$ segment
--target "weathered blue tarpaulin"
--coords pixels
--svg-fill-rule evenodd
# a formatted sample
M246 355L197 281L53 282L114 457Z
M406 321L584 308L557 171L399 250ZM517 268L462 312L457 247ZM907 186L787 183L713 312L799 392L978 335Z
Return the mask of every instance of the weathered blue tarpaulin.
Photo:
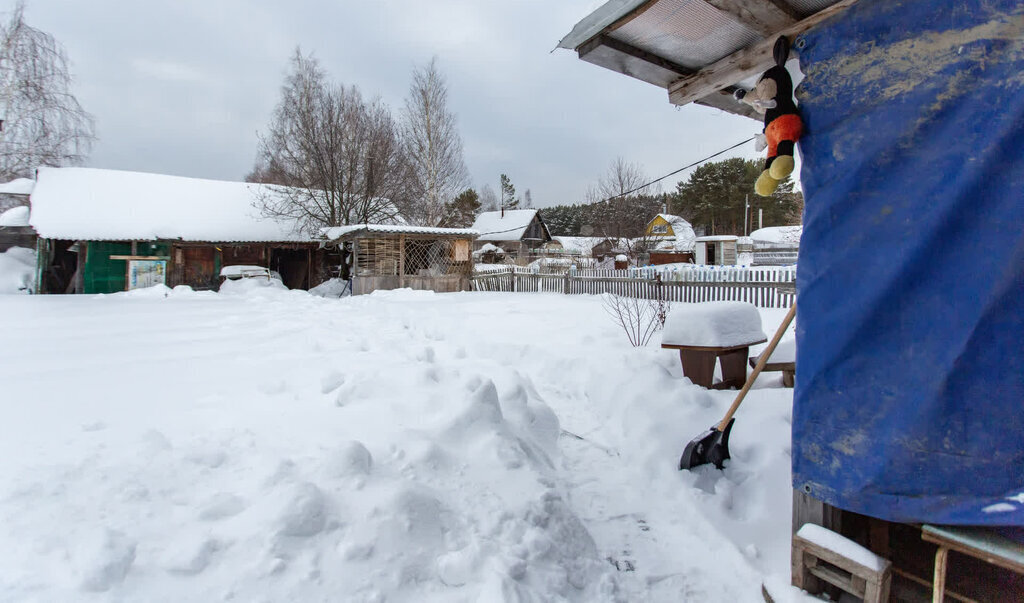
M805 77L798 94L806 127L801 178L806 202L798 277L798 358L793 431L794 487L841 508L894 521L1024 526L1024 5L1017 1L862 0L845 13L806 34L795 43Z

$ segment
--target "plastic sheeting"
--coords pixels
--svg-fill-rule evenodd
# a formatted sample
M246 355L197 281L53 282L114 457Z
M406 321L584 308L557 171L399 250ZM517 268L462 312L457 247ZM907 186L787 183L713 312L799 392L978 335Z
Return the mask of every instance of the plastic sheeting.
M1017 0L943 2L863 0L844 13L795 41L805 78L798 94L806 125L801 176L806 202L798 279L798 361L793 430L794 487L841 508L893 521L1024 526L1024 8Z

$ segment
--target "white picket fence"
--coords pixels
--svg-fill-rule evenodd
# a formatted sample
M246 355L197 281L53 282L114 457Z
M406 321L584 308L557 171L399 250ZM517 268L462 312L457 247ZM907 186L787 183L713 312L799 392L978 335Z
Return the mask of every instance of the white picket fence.
M795 301L795 267L778 268L768 267L701 267L666 272L653 268L618 270L571 270L564 274L544 274L519 267L509 267L504 270L477 273L470 279L474 291L524 292L547 292L569 294L613 294L644 299L660 299L673 302L746 301L763 308L789 308Z

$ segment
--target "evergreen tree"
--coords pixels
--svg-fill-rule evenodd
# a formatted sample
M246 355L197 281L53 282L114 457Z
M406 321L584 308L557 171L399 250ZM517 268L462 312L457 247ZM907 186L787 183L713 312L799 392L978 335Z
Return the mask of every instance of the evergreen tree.
M479 214L481 209L481 204L478 193L470 187L458 195L445 206L445 214L441 226L446 227L468 227L472 225Z
M501 174L500 181L501 206L506 209L518 209L520 202L516 195L515 188L506 174Z
M753 185L762 170L762 161L733 158L726 160L704 164L692 172L687 180L678 183L670 205L673 212L689 220L695 227L703 226L707 235L727 234L732 235L742 235L756 227L758 210L763 210L764 226L799 224L802 207L802 194L793 191L794 183L788 177L781 182L776 192L771 197L760 197L753 192ZM747 214L747 229L744 228L745 203L749 203Z

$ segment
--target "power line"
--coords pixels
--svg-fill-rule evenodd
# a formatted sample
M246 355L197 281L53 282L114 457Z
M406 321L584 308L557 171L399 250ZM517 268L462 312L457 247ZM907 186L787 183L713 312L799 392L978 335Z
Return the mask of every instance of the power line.
M650 186L667 178L683 171L699 165L753 140L756 137L751 137L706 157L675 170L667 174L631 190L605 199L599 202L605 202L622 197L624 197ZM505 233L525 228L522 226L517 227L504 230L481 233L480 236Z
M607 201L626 196L635 192L643 189L669 177L685 170L699 165L742 145L754 140L755 136L747 139L690 164L678 169L663 176L631 190L608 198L602 201Z

